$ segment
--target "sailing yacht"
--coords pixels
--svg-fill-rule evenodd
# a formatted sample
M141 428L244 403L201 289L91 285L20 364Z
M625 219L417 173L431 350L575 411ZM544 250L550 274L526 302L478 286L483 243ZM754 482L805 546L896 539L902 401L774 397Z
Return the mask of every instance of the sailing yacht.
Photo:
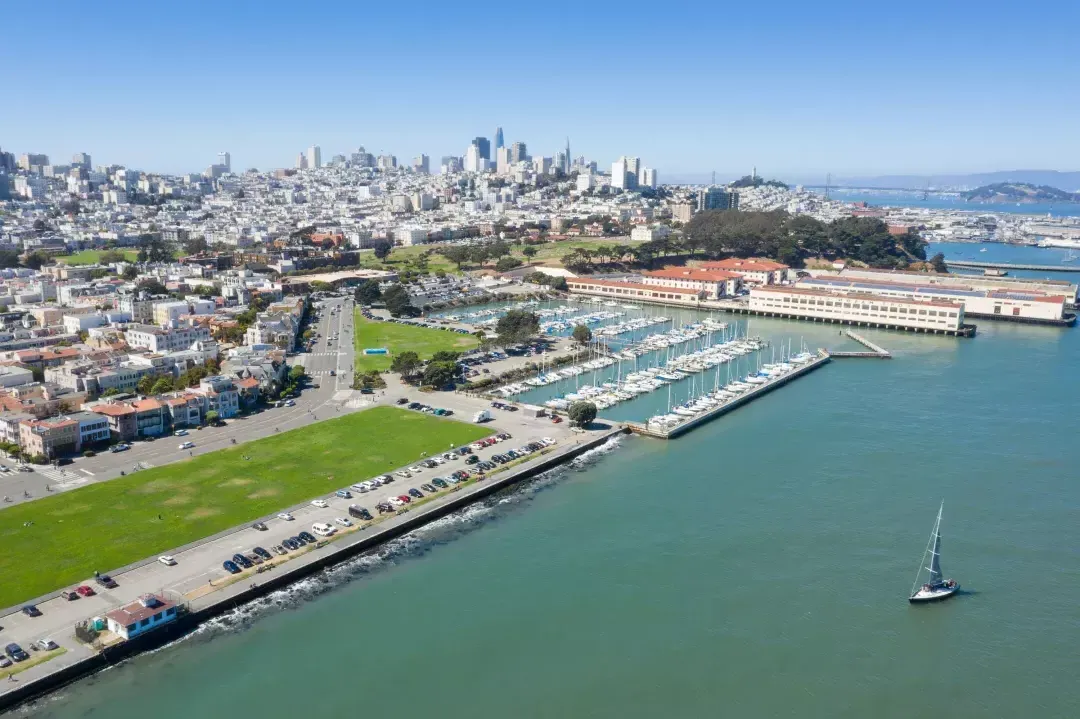
M952 596L959 590L960 586L954 579L943 580L940 564L941 542L940 528L943 509L943 500L936 521L926 549L914 584L908 600L912 603L922 603L938 601ZM924 568L929 574L928 581L920 586L919 582ZM927 557L931 558L927 565Z

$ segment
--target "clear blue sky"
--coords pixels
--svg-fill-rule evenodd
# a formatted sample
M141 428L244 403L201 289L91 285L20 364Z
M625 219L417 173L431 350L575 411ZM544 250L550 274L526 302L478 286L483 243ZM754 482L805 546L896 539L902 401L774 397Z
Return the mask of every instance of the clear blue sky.
M223 149L232 152L234 168L291 166L298 152L317 142L325 158L360 146L398 156L462 154L471 138L503 126L507 142L526 140L530 153L552 155L570 135L573 152L607 164L621 154L639 155L663 177L688 172L748 172L754 164L766 176L958 172L1024 168L1080 170L1080 48L1075 41L1080 5L1076 0L1032 2L747 2L619 3L595 2L496 3L331 1L146 3L52 0L3 3L4 42L0 44L7 100L0 109L0 147L15 152L40 151L63 163L76 151L89 151L95 161L164 172L201 170Z

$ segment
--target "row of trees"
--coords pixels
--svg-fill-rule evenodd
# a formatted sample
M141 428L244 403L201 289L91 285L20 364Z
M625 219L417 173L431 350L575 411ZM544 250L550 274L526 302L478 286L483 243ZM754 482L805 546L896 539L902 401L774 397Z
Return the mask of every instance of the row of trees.
M825 223L805 215L792 216L782 211L760 212L726 211L699 212L686 227L681 246L688 252L716 257L731 255L742 257L760 256L774 259L794 267L801 267L809 257L859 260L873 267L891 268L905 267L912 262L926 260L925 241L913 231L894 236L882 220L874 218L848 217Z
M502 259L510 256L512 252L511 245L500 239L494 242L480 245L450 245L439 248L438 253L454 264L460 270L467 264L474 264L482 267L491 260L497 266ZM530 257L536 254L536 248L528 247L531 252Z

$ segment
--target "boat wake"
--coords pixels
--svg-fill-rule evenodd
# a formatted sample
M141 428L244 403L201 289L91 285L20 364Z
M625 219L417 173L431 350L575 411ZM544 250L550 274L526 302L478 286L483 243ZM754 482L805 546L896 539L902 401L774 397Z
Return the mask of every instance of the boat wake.
M488 523L496 521L525 506L539 493L555 487L574 473L585 471L619 447L622 438L614 437L600 446L584 453L570 462L540 474L520 484L497 493L387 543L369 552L336 565L261 598L252 601L205 623L189 634L157 650L161 651L182 642L211 640L219 635L246 630L264 617L283 610L293 609L339 587L393 567L407 560L420 557Z

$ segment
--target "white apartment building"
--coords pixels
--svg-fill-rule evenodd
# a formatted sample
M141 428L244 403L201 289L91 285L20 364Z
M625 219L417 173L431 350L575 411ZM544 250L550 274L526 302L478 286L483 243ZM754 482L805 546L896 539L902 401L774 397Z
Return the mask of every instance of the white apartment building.
M812 319L847 324L877 326L931 332L959 333L964 322L964 305L954 302L920 301L896 297L886 297L870 294L841 294L833 292L795 287L770 285L755 288L750 291L749 310L763 314Z
M143 294L126 293L119 296L118 305L119 310L129 315L134 322L141 323L146 323L153 320L153 308L155 301L149 295Z
M702 292L710 299L735 295L741 287L741 277L732 273L715 270L702 270L695 268L669 267L664 269L647 272L642 275L642 283L646 285Z
M156 353L165 353L188 348L195 342L211 340L210 330L205 327L195 327L171 329L164 329L150 325L131 325L125 333L125 339L130 347L142 347Z
M421 228L400 227L394 229L393 236L396 244L403 246L409 246L428 243L428 231Z
M182 316L189 314L190 310L188 303L183 301L164 301L153 304L153 323L159 326L170 326Z

